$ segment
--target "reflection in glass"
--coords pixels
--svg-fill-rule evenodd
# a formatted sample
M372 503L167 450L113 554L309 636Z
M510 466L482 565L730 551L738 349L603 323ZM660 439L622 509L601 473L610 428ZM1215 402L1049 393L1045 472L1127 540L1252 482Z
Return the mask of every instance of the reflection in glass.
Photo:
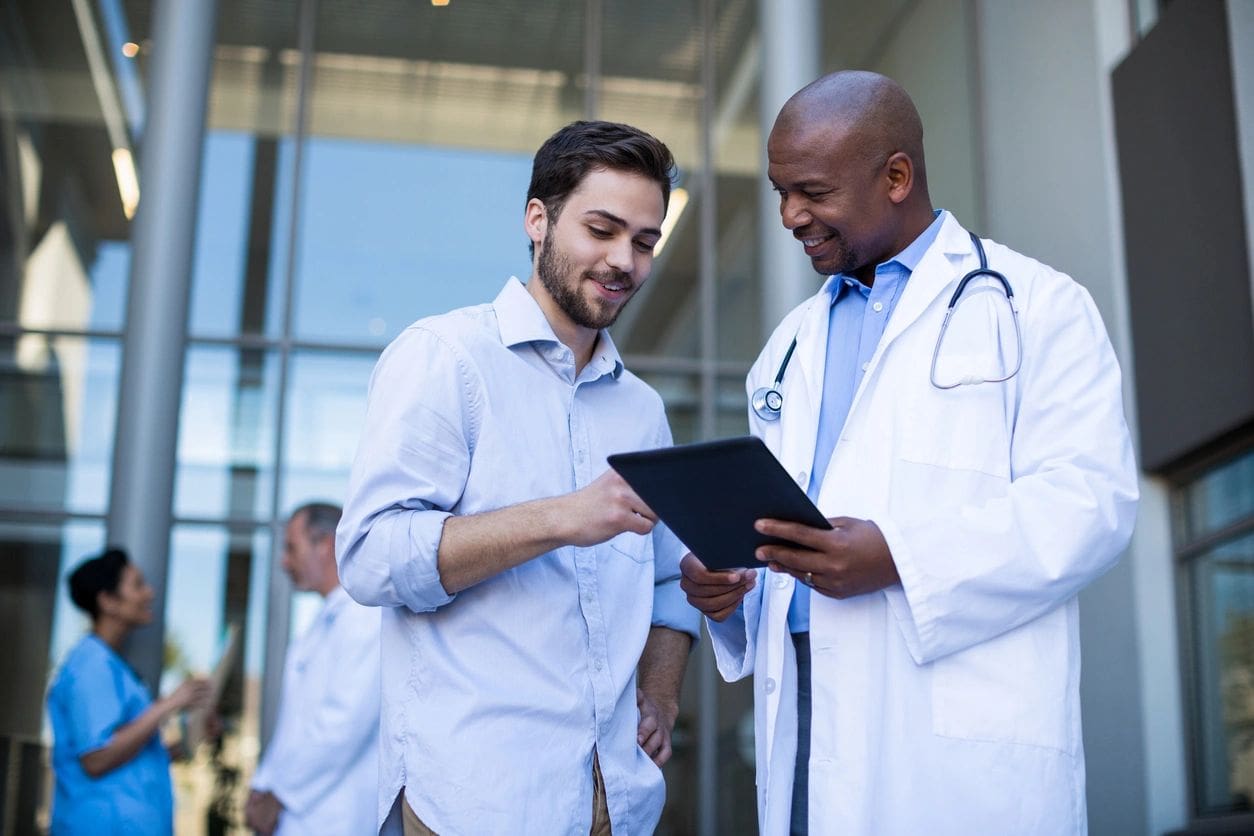
M116 411L116 396L120 362L120 350L117 340L28 334L15 338L0 338L0 414L6 417L0 424L0 505L101 514L107 504Z
M101 550L104 539L103 525L93 520L55 525L0 522L0 634L10 638L0 662L0 749L7 758L6 781L0 785L0 809L17 811L12 821L47 825L51 800L46 779L47 752L52 742L44 711L44 695L66 652L91 628L88 619L70 602L64 578L83 559Z
M444 149L373 142L312 138L306 149L296 262L295 333L299 339L383 345L416 319L463 306L491 302L511 274L525 279L531 267L521 218L530 175L531 155Z
M232 336L242 334L277 334L281 325L284 284L281 260L288 234L291 141L220 130L206 137L201 179L190 308L190 325L192 336Z
M271 510L274 472L274 441L277 389L277 359L275 354L258 350L211 346L193 346L188 352L181 409L174 505L176 516L186 518L267 519Z
M1198 614L1196 644L1199 733L1198 737L1200 776L1198 789L1203 813L1254 809L1254 533L1219 547L1192 561L1191 570ZM1245 511L1254 514L1254 502Z
M284 436L284 466L279 513L285 515L306 502L322 500L338 504L343 502L352 463L364 419L367 388L377 355L309 351L294 354L290 365Z
M1185 515L1186 536L1191 540L1219 530L1254 511L1254 448L1244 454L1214 469L1190 485L1183 493L1183 508Z
M110 330L121 328L131 227L120 192L123 177L115 167L115 153L129 150L124 108L104 109L99 95L116 83L107 66L92 67L82 43L100 35L94 31L61 35L75 21L67 3L24 3L20 12L6 4L0 27L0 196L0 320L33 329Z
M271 537L268 528L244 529L183 525L173 529L166 601L166 651L163 692L175 687L188 675L205 675L213 670L221 654L226 625L237 625L242 631L242 658L224 682L219 708L224 730L219 744L204 743L191 760L174 766L178 834L212 832L215 825L241 825L248 778L255 767L259 750L260 686L265 644L264 624Z

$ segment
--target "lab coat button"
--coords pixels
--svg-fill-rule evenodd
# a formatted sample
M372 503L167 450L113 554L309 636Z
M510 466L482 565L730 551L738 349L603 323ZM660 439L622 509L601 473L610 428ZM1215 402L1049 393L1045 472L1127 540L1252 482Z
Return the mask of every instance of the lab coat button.
M764 688L764 692L768 695L772 694L775 690L776 684L774 678L769 678L765 681Z
M869 362L867 362L862 364L861 368L864 372L868 370L870 365Z
M803 488L807 486L808 475L806 471L802 470L796 474L796 479L799 485L803 487Z

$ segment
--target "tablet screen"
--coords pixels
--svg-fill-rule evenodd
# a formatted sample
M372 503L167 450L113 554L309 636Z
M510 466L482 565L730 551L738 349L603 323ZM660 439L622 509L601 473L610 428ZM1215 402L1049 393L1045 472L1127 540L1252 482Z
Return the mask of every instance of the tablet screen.
M710 569L758 568L764 565L754 556L758 545L783 542L761 534L754 529L756 519L775 518L827 529L832 527L765 445L757 437L741 437L638 452L612 455L607 460L682 542Z

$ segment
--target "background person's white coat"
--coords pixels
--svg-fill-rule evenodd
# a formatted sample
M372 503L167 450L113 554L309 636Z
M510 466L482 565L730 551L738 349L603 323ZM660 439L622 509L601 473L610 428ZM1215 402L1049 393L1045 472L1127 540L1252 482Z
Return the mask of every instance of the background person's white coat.
M251 783L253 789L272 792L284 806L275 836L328 836L332 834L367 834L377 832L376 818L378 785L378 738L380 723L380 609L359 605L338 585L327 597L319 613L302 636L294 642L287 655L277 726Z

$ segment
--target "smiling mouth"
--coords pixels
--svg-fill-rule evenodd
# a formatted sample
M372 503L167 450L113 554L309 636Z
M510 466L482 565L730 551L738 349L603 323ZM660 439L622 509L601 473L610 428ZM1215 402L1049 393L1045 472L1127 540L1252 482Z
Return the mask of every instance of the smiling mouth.
M835 237L834 232L829 234L820 236L794 236L801 242L808 253L820 247Z
M633 285L630 281L622 279L605 280L594 275L588 275L587 278L609 294L620 294L628 292L632 289Z

